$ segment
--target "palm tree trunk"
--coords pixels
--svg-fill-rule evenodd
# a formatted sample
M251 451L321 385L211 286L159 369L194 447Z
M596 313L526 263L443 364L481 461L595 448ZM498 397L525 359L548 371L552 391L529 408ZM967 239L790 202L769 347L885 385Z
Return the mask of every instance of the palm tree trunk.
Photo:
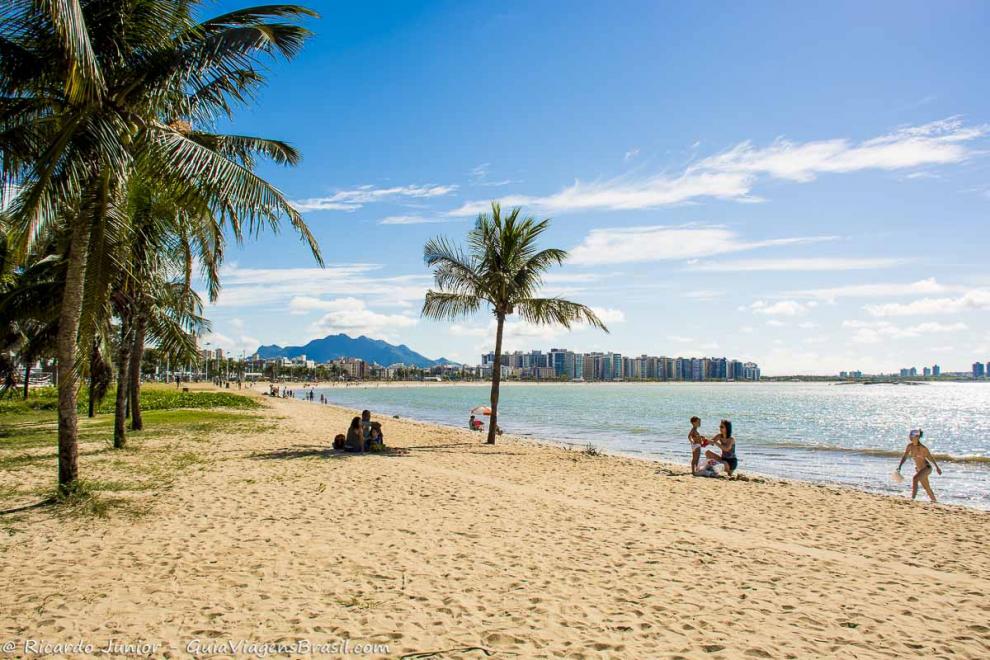
M122 319L121 328L121 336L118 361L117 386L115 404L114 435L113 445L116 450L126 447L126 430L125 426L126 416L126 408L128 397L129 371L129 361L132 345L131 323L126 316Z
M84 288L90 241L90 222L84 221L85 217L76 219L76 225L72 233L56 341L58 404L58 474L59 488L62 493L70 492L74 487L78 478L78 454L76 372L76 347L84 294Z
M130 385L129 389L131 421L131 430L138 431L143 430L143 420L141 415L140 400L141 372L141 363L143 358L146 327L146 322L143 315L139 310L134 331L134 341L130 357Z
M26 356L25 361L24 385L23 398L26 402L29 396L29 385L31 369L31 364L30 359Z
M499 391L501 376L501 359L503 332L505 317L504 313L498 313L497 318L497 328L495 354L494 356L495 362L493 366L492 377L491 398L490 396L491 412L487 439L486 444L495 444L495 440L497 427L497 411L499 396Z
M97 350L96 340L94 339L90 357L89 379L88 386L88 417L91 418L95 417L94 385Z

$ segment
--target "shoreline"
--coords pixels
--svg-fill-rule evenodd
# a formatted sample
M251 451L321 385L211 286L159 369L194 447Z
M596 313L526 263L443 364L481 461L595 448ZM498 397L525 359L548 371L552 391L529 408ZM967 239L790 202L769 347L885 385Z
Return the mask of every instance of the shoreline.
M893 488L883 481L864 482L832 475L825 471L821 472L821 476L814 476L773 473L743 465L740 474L758 478L779 480L809 485L842 488L900 500L909 501L910 474L906 474L906 485ZM566 446L572 449L581 449L591 444L598 452L652 462L665 468L683 469L686 474L689 454L685 444L685 461L674 460L657 452L641 452L634 450L611 447L608 442L592 442L557 436L550 432L521 435L508 433L504 436L528 441L547 446ZM832 455L862 456L864 460L890 460L893 464L902 452L891 449L799 444L780 442L759 445L761 451L792 450L825 456ZM961 469L984 469L990 465L990 457L979 455L955 455L934 451L935 459L945 463L959 465ZM956 506L978 511L990 512L990 504L980 501L961 501L950 496L948 502L938 501L939 506ZM434 424L447 429L461 430L462 426L449 421L407 417L423 424ZM374 389L376 388L352 385L341 389ZM296 386L294 390L296 395L309 389ZM518 387L528 387L536 383L514 383ZM329 402L328 405L347 408L346 404ZM918 497L927 502L927 497L922 492ZM469 384L450 384L455 387L465 387ZM334 389L318 385L313 389ZM890 472L885 472L880 478L887 479ZM568 383L558 383L562 386L573 385ZM296 399L304 403L311 403L307 400ZM435 386L444 386L438 382Z
M309 641L316 645L339 639L390 646L379 658L451 649L453 657L470 656L469 648L522 657L933 657L985 658L990 651L985 605L990 588L990 567L983 559L990 536L989 514L958 506L933 506L854 490L778 479L698 479L660 463L619 455L595 455L518 436L501 436L495 446L482 444L475 431L383 416L387 453L347 454L330 451L330 438L347 427L355 409L270 397L254 392L262 408L238 412L235 426L161 437L153 427L135 436L127 456L159 461L195 450L204 455L165 492L135 491L126 500L147 509L145 516L65 517L44 509L25 511L14 521L0 518L0 574L11 575L0 617L0 638L161 643L161 654L182 655L190 640ZM80 456L84 476L119 459L98 443L89 443Z

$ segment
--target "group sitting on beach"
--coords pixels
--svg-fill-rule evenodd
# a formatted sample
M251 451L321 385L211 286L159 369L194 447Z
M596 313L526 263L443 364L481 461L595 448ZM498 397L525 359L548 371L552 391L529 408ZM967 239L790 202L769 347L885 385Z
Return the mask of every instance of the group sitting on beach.
M700 433L701 419L695 416L690 419L692 428L687 436L692 449L691 466L691 474L697 476L714 477L718 476L718 467L724 466L727 476L733 476L739 462L736 456L736 442L732 435L732 423L728 420L721 420L718 433L708 439ZM719 448L720 454L705 448L709 446ZM704 448L704 461L701 460L701 453Z
M334 448L349 452L361 452L380 451L385 448L381 423L372 421L370 410L364 410L361 415L353 418L345 436L338 435L334 443Z

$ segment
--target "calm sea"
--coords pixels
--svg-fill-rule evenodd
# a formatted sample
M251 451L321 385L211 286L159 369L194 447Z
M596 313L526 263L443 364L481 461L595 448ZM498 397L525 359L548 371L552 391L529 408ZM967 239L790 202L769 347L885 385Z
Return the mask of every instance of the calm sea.
M702 417L702 434L713 435L721 418L733 420L741 471L851 487L909 497L910 480L898 485L890 479L913 427L925 429L925 441L943 466L944 474L931 479L939 500L990 510L990 385L978 383L938 383L918 385L844 385L821 383L664 383L620 384L572 384L508 385L501 389L499 424L508 433L584 445L590 443L609 452L687 464L690 453L686 438L691 415ZM325 393L330 402L358 409L371 408L379 419L397 415L426 421L466 427L470 408L487 403L489 386L436 386L420 387L317 388L316 398ZM914 473L913 465L904 465L905 477Z

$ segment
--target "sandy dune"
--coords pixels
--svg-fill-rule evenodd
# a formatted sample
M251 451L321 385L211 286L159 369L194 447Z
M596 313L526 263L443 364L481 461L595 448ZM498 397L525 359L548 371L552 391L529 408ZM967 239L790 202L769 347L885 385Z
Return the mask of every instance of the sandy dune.
M403 451L393 455L339 455L326 450L333 432L343 431L353 412L299 401L267 400L266 415L278 418L278 432L212 439L216 462L182 477L179 487L156 499L153 515L132 519L59 521L43 510L32 512L18 533L0 538L0 639L160 641L160 652L183 657L192 639L388 643L391 656L458 648L442 657L483 657L477 646L506 657L896 657L990 657L990 514L796 483L693 479L677 468L508 440L494 447L482 446L476 433L385 419L386 443Z

